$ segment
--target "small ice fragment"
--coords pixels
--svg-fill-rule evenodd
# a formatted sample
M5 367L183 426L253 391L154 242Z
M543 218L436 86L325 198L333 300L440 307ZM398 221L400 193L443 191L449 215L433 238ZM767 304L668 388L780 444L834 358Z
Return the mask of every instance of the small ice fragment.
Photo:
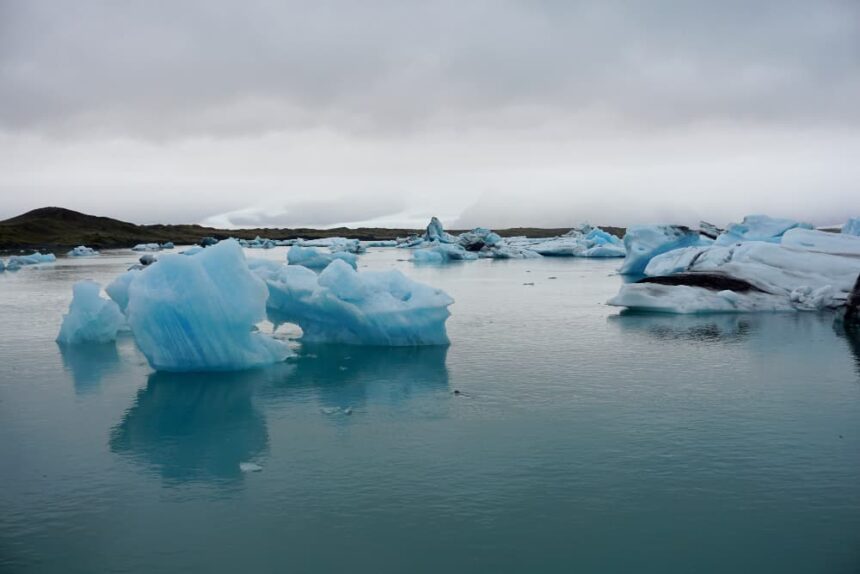
M241 472L258 472L262 471L262 467L256 463L250 462L242 462L238 464Z

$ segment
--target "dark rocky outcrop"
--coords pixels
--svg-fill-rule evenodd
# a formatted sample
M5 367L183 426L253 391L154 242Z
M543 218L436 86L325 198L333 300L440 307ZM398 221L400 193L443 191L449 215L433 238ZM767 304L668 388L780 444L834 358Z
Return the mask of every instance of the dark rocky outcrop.
M846 327L855 330L860 330L860 277L859 275L847 300L845 313L844 316L844 323Z

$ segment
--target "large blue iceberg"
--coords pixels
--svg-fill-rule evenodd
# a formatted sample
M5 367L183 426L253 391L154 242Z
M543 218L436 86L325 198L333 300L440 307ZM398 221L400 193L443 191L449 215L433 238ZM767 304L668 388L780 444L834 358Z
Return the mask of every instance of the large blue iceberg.
M654 257L644 269L646 278L636 283L625 284L609 304L645 311L682 313L773 311L803 311L838 308L844 305L860 270L860 237L812 230L797 226L784 231L778 243L767 240L744 241L726 246L715 244L677 249Z
M430 345L441 345L449 343L445 325L453 299L442 290L411 280L397 270L358 272L345 262L336 259L318 275L303 266L278 266L268 262L251 262L253 271L265 279L270 291L268 304L273 320L294 323L300 326L303 332L302 340L307 342L397 346Z
M92 281L78 281L73 287L73 298L69 308L69 312L65 315L56 341L63 344L104 343L114 341L119 330L125 323L125 318L114 301L100 297L100 285Z
M619 271L622 274L638 275L643 273L650 260L658 255L681 248L699 245L709 240L703 239L698 232L683 226L671 225L639 225L628 228L623 240L626 251L626 257Z
M154 369L164 371L220 371L245 369L282 361L291 353L285 343L257 331L255 325L266 318L268 291L264 282L250 272L241 248L235 240L225 240L192 256L173 255L163 257L156 263L132 275L129 281L126 314L137 344Z

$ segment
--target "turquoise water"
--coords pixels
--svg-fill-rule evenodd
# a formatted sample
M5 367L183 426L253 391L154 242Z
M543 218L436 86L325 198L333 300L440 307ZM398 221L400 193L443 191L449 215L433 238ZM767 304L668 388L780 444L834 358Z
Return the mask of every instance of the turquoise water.
M795 314L690 317L623 315L602 304L618 289L617 262L562 259L475 262L443 267L414 267L400 250L376 250L360 258L370 269L396 266L416 278L446 289L456 300L449 323L450 348L399 349L295 346L297 359L272 368L238 374L172 375L153 373L127 336L116 345L61 350L53 342L76 279L107 281L134 261L130 251L0 275L0 572L698 572L857 572L860 567L860 345L840 335L831 315ZM242 461L260 465L260 472L241 472ZM278 249L252 255L284 258Z

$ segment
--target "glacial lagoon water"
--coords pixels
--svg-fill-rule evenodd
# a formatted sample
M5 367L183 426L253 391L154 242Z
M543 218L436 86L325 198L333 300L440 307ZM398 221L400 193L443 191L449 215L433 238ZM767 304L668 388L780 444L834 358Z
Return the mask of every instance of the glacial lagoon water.
M74 282L89 277L105 284L137 258L128 250L0 274L0 572L549 572L846 573L860 570L860 344L841 335L828 314L719 315L692 317L623 314L602 304L618 290L617 261L548 258L523 261L482 261L423 268L401 260L407 252L378 248L360 258L360 268L394 268L444 289L456 299L448 325L451 347L407 349L294 346L298 357L275 367L235 374L175 375L153 373L128 336L113 345L63 349L53 343ZM281 248L248 255L284 259ZM287 326L277 332L286 338L298 334ZM242 471L240 463L253 463L259 471Z

